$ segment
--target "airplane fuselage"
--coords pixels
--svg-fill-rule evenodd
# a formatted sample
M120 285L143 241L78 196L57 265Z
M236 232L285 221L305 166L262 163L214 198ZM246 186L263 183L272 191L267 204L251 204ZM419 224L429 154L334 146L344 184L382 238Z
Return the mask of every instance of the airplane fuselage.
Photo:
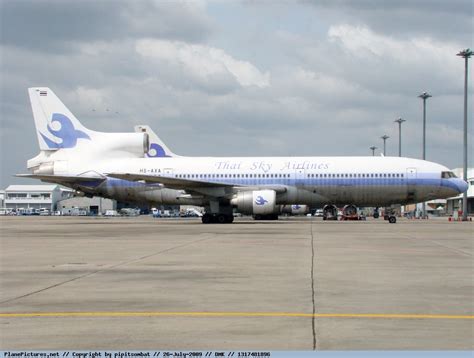
M66 166L67 171L58 171L53 174L81 175L79 174L92 171L102 174L121 172L126 171L130 173L211 183L221 183L235 186L281 188L277 196L277 205L300 203L315 206L328 203L339 205L353 203L359 206L383 206L424 201L436 198L444 198L456 195L463 188L464 182L457 178L444 178L442 173L450 171L447 167L434 163L415 159L394 157L261 157L257 158L243 157L203 157L199 158L182 157L151 159L147 158L100 160L84 163L72 158ZM98 187L88 188L103 195L131 201L144 201L157 203L206 205L206 199L195 196L183 195L183 190L163 189L158 185L110 178ZM221 198L226 198L231 194L224 191Z

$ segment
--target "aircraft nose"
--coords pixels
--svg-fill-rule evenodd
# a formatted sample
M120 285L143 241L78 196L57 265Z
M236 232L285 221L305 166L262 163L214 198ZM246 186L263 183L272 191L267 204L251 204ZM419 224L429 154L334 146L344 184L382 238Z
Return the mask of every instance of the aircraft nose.
M468 184L468 183L461 179L458 179L456 184L457 184L458 189L459 193L463 193L468 190L469 185Z

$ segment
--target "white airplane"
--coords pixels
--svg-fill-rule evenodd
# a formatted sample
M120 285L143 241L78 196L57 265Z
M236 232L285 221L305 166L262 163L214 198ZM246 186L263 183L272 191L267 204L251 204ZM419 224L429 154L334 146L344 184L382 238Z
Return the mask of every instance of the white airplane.
M124 201L148 202L153 205L163 204L204 206L207 212L202 218L203 223L228 223L233 221L233 208L242 213L267 218L276 216L280 206L296 204L319 207L325 204L344 205L349 203L359 206L386 206L412 203L455 196L467 190L467 183L457 177L446 167L432 162L409 158L391 157L183 157L174 155L161 141L150 143L146 125L137 133L106 133L89 130L80 123L48 87L29 88L29 94L36 127L40 150L39 155L27 161L27 166L31 173L17 175L60 184L70 187L88 195L96 195ZM395 216L389 222L395 222Z

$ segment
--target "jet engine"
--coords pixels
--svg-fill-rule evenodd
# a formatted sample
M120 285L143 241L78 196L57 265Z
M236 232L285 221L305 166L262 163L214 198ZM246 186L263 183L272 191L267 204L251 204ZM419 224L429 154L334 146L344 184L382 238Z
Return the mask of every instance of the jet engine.
M285 214L296 215L304 215L308 213L309 211L309 206L305 205L301 205L295 204L297 205L282 205L281 208L281 213Z
M118 153L122 156L127 155L141 158L148 151L149 145L149 137L147 133L100 133L100 150L106 153L104 156L112 156L116 153Z
M337 220L338 208L334 205L325 205L323 209L323 220Z
M343 209L343 215L346 216L356 216L358 212L356 206L351 204L352 205L345 205Z
M237 193L231 201L231 204L237 208L239 212L243 214L258 215L269 215L278 213L280 207L276 205L276 192L273 190L259 190L257 191L244 191Z

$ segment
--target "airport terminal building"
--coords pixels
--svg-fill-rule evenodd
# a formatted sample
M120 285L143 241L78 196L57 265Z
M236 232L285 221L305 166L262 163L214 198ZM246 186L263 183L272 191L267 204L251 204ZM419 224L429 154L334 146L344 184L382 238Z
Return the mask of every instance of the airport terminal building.
M71 197L74 194L72 190L62 188L58 185L10 185L5 190L3 207L18 212L25 212L35 210L47 209L49 212L53 212L57 210L57 203L61 200Z
M4 208L6 213L13 211L22 214L29 214L43 210L51 213L58 212L62 215L78 215L78 211L84 215L96 215L103 214L108 210L115 210L118 203L114 200L97 197L90 198L86 197L75 196L72 189L62 187L59 185L51 184L49 185L10 185L4 190L0 191L0 208Z

